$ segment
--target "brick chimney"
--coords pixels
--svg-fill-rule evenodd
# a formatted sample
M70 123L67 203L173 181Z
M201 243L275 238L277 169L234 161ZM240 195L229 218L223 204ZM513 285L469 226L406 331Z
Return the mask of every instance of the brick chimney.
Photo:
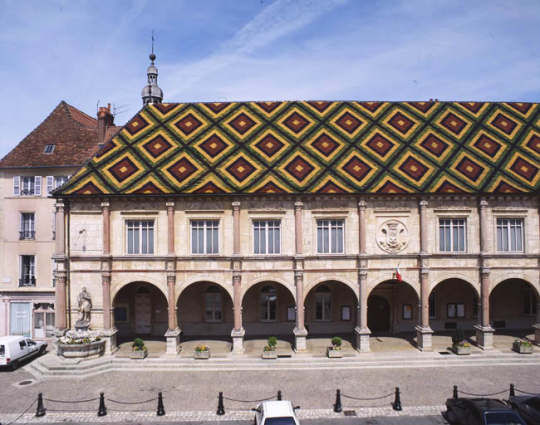
M110 102L107 107L100 107L97 115L98 119L98 144L101 145L105 143L105 139L108 127L114 125L114 117L111 112L111 107Z

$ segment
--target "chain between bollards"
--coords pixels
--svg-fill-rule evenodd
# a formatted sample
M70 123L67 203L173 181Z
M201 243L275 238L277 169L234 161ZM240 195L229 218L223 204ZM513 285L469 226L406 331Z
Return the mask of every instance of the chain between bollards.
M278 390L277 395L277 399L278 401L282 401L282 394L281 390Z
M510 384L509 397L511 397L515 396L515 388L514 384L510 383L512 384Z
M218 401L217 415L221 415L220 416L225 414L225 412L223 400L223 392L219 392Z
M157 416L163 416L165 415L165 411L164 407L163 400L162 392L159 392L158 395L158 401L157 412Z
M393 405L393 410L397 411L401 411L402 409L402 405L400 397L400 391L399 387L396 387L395 390L395 397Z
M99 417L106 416L107 414L107 410L105 405L105 401L104 394L102 391L100 394L100 400L99 404L98 415Z
M336 398L333 411L337 413L343 412L342 411L341 394L340 389L337 389L336 394Z
M35 416L38 417L40 417L45 416L46 412L46 410L44 407L43 401L43 397L42 393L39 393L38 396L38 401L37 408Z
M453 387L453 397L454 399L458 399L459 398L458 391L458 387L459 386L455 385Z

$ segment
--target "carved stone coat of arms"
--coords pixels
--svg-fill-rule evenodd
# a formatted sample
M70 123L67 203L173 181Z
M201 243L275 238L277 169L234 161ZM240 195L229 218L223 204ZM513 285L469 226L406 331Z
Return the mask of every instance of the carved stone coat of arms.
M379 247L386 252L391 253L396 253L402 251L407 246L409 239L407 227L401 222L397 220L388 220L381 225L377 234L377 242Z

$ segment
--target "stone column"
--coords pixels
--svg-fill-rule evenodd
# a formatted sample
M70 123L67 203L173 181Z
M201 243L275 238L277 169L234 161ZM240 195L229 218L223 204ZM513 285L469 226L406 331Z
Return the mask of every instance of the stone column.
M240 209L241 203L236 201L232 202L233 214L233 254L240 255Z
M421 268L420 272L421 286L421 294L419 307L420 325L416 327L417 333L417 345L420 350L424 352L428 352L432 351L432 336L433 332L429 323L429 279L428 281L429 271L427 268Z
M63 331L67 330L67 309L66 288L67 272L63 270L57 270L53 273L56 281L55 292L55 326L59 332L63 335Z
M358 204L359 222L359 250L360 254L366 254L367 250L366 245L366 217L365 213L366 209L366 203L364 200L360 200Z
M487 228L486 209L488 204L485 199L481 199L479 206L479 210L480 232L480 253L483 254L487 252Z
M480 272L481 276L481 307L480 324L475 326L476 330L476 341L478 346L483 349L489 349L493 348L493 336L494 330L490 325L489 301L490 283L490 268L486 267L482 267Z
M302 217L303 203L298 201L294 203L295 211L295 246L297 255L302 255L303 251L302 225Z
M238 272L233 272L233 298L234 305L233 309L234 315L234 328L231 335L233 341L233 345L232 354L244 354L243 340L245 333L243 326L242 319L242 311L241 288L241 274Z
M304 299L303 276L303 271L295 271L294 278L295 278L296 296L296 325L293 331L295 336L295 352L305 352L307 349L307 331L305 327L305 316Z
M107 200L101 203L103 222L103 246L102 250L104 255L109 255L111 251L110 248L110 204Z
M359 302L357 312L357 321L358 325L355 329L356 337L356 347L359 352L370 352L370 336L371 332L368 327L367 320L367 303L368 299L367 292L367 281L368 273L366 269L361 269L358 274L359 282L358 288L359 290Z
M176 272L172 271L173 272L167 272L168 302L168 329L165 335L167 343L166 350L166 355L176 356L180 349L180 337L181 331L177 324L176 296L175 295Z
M110 355L118 350L117 343L117 335L118 331L114 326L112 322L112 309L110 292L111 276L111 272L102 272L103 309L103 329L100 333L100 335L105 341L105 355Z
M55 242L55 252L56 256L65 256L65 205L62 199L58 199L55 205L56 207L56 221L55 225L56 229Z
M175 203L172 201L168 201L166 202L168 225L168 235L167 239L168 253L170 255L175 255L175 249L174 214L174 209Z
M428 250L427 249L427 243L428 225L426 217L426 208L428 204L427 200L422 200L419 202L420 222L420 254L427 254Z

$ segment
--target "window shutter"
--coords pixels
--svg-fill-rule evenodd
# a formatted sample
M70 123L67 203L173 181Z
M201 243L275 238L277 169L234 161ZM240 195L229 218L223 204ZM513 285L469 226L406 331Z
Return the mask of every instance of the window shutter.
M20 176L14 176L13 179L13 196L20 196Z
M34 192L35 196L41 196L42 194L41 188L42 182L42 177L40 176L35 176L35 181Z
M50 195L54 188L54 177L52 176L47 176L46 179L46 184L47 188L46 191L47 195Z

